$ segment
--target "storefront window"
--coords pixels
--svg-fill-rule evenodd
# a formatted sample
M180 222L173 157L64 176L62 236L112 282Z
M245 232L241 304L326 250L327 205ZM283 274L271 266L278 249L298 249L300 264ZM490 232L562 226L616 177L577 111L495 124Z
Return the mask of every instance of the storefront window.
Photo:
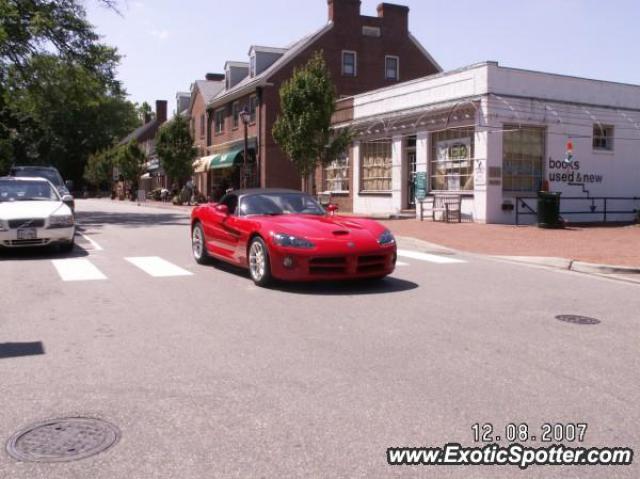
M391 140L380 140L382 141L365 142L361 144L361 192L391 192L392 146Z
M433 146L430 164L431 190L438 191L470 191L474 190L473 175L473 129L466 128L432 133L432 142Z
M526 192L532 192L539 191L542 183L545 148L545 129L538 127L522 127L515 125L504 125L503 140L503 191Z
M324 170L324 175L325 181L324 190L332 192L349 192L349 157L347 152L344 153L327 165Z

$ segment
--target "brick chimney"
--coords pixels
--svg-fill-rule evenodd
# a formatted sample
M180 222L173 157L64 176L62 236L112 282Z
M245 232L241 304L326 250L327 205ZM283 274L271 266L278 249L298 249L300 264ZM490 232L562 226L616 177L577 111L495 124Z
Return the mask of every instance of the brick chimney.
M386 27L391 28L402 34L406 34L409 30L408 27L409 7L401 5L386 3L380 3L377 8L378 17L383 19L383 23Z
M360 17L360 10L361 0L327 0L328 6L328 19L335 23L347 21Z
M165 100L156 100L156 119L159 123L163 123L166 122L167 118L167 101Z
M223 73L207 73L204 78L208 81L223 81L225 78L225 74Z

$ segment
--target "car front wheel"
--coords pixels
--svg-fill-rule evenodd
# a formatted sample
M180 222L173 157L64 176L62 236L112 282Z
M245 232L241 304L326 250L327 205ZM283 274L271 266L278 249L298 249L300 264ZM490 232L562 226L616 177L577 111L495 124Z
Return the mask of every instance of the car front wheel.
M210 262L210 258L207 252L205 242L205 238L202 226L200 223L196 223L192 230L192 252L194 258L198 264L207 264Z
M270 260L268 250L262 238L256 237L251 242L249 248L249 269L250 275L255 284L263 287L269 284L272 279L270 268Z

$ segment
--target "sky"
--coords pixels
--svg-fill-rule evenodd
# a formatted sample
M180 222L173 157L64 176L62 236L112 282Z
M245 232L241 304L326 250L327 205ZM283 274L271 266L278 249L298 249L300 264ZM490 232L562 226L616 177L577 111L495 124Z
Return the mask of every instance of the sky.
M640 1L631 0L390 0L410 7L409 28L445 71L487 60L498 61L501 65L640 85L640 27ZM96 0L85 0L88 18L106 43L117 48L123 58L117 74L133 102L147 101L154 107L156 99L168 99L170 115L175 109L176 91L188 91L193 80L202 79L207 72L222 72L226 60L247 61L250 45L285 46L322 27L327 21L327 0L120 0L121 16L97 4ZM376 16L377 1L362 0L362 15Z

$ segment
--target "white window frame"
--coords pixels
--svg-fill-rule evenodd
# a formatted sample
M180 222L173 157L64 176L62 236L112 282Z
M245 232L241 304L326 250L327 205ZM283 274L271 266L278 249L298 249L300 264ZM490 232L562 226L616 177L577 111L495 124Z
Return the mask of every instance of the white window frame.
M385 78L386 80L395 81L399 81L400 79L400 66L399 64L400 60L399 56L393 55L385 55ZM388 76L388 72L389 70L387 62L391 59L393 59L396 61L395 78L392 78Z
M350 183L351 179L349 175L350 167L349 151L346 151L342 153L334 160L324 167L324 179L325 192L340 194L340 193L347 194L350 192ZM330 179L328 176L328 171L339 171L343 173L343 177L335 177ZM345 182L346 184L346 188L337 189L334 185Z
M357 67L358 63L357 58L357 52L349 50L342 50L341 55L341 70L342 76L349 77L357 77L357 73L358 69ZM353 74L345 73L345 54L352 54L354 59L353 64Z
M256 73L256 57L255 52L250 58L249 72L251 78L255 77Z
M224 133L225 121L225 108L224 107L218 109L214 111L214 125L215 133L218 134ZM218 115L221 114L222 121L219 124L218 119Z
M595 123L592 130L592 147L594 151L599 152L614 152L614 146L615 130L614 125L607 124L603 124ZM606 141L607 144L604 147L595 145L597 139ZM596 129L598 129L600 133L597 137L596 135Z

